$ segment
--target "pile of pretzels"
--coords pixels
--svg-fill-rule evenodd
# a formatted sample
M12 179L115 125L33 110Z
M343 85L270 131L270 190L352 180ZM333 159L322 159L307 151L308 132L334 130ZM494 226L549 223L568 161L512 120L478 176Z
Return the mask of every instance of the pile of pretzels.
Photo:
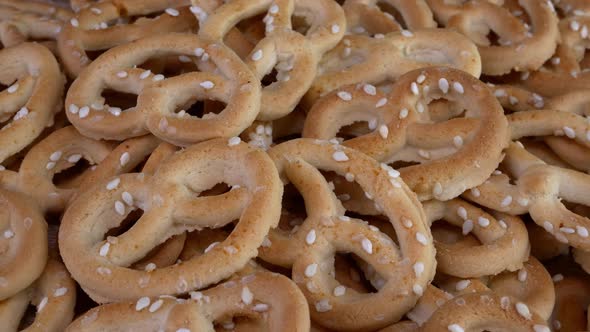
M590 330L590 54L590 0L74 0L68 1L0 0L0 330L10 332L143 331L147 332L254 331L302 331L461 332L498 331L537 332Z

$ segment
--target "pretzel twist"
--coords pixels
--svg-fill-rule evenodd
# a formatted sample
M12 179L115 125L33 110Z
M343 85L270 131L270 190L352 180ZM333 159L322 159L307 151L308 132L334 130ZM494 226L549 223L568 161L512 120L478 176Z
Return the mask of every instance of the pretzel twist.
M432 199L447 200L457 196L465 190L483 182L499 163L502 150L508 142L507 124L500 105L483 84L473 77L455 69L440 67L433 67L413 71L401 76L387 96L374 90L367 93L367 85L350 86L330 94L318 101L310 111L304 127L303 136L327 139L336 136L340 128L356 121L368 121L374 132L347 140L344 144L361 151L381 161L388 163L399 161L416 161L422 164L406 167L400 170L405 181L421 200ZM465 118L449 120L445 122L432 124L437 115L428 106L429 102L442 98L452 103L459 114L466 109ZM448 113L442 120L446 120L456 115Z
M34 203L21 194L0 189L0 203L2 216L1 220L3 235L0 239L1 250L2 254L0 264L0 300L8 299L26 288L36 280L42 272L47 260L47 225L42 215Z
M61 31L63 22L56 19L50 19L46 17L7 8L0 6L0 37L0 41L4 47L11 47L32 39L42 40L47 39L55 41L58 35ZM50 49L55 55L56 51L56 42L42 42L42 44Z
M34 284L10 298L0 302L0 323L5 331L46 332L59 332L64 330L70 323L74 315L74 308L76 300L76 287L74 282L69 275L63 264L55 260L49 259L40 277ZM25 329L19 331L19 324L25 315L27 307L31 302L37 309L33 322Z
M434 274L434 249L420 204L399 178L390 178L385 169L380 168L376 161L355 150L323 141L306 139L290 140L274 147L269 152L285 181L293 183L304 198L308 217L296 231L291 233L276 229L269 232L268 241L259 249L260 257L274 264L292 267L293 279L301 288L311 308L312 319L323 326L338 330L373 329L385 326L396 321L415 304ZM344 216L344 210L318 169L335 172L341 175L352 174L357 182L379 205L395 229L400 244L399 249L386 234L355 219ZM361 294L351 288L342 287L331 274L334 268L332 257L338 252L353 252L374 268L385 280L376 294ZM383 304L378 306L368 305L375 302ZM405 280L402 287L397 280Z
M476 77L481 74L481 61L475 45L465 37L453 31L437 29L423 29L409 34L396 32L388 34L381 39L374 39L364 36L347 36L333 49L324 55L319 66L319 72L312 86L305 96L303 102L308 108L315 103L318 98L347 85L363 82L377 85L385 81L394 81L404 74L415 69L438 65L443 66L448 66L465 71ZM447 46L454 45L453 49Z
M258 81L239 58L227 48L218 44L206 42L195 36L180 34L167 34L147 38L113 48L93 62L74 82L68 92L66 99L69 120L83 135L99 139L122 139L143 135L149 132L164 140L175 144L185 145L217 137L229 137L237 135L251 124L258 114L260 102L260 89ZM170 55L194 57L196 52L200 54L200 65L216 65L218 73L208 72L190 72L169 78L160 78L151 75L151 72L131 67L138 65L155 56ZM228 104L221 113L200 118L184 113L175 113L186 104L190 105L196 99L216 99ZM100 93L107 88L138 94L137 106L124 110L110 107Z
M256 253L256 248L263 242L264 236L279 220L281 188L278 176L270 159L261 151L244 144L233 145L233 141L216 139L195 145L166 159L153 177L145 174L126 174L103 181L79 196L67 210L62 221L59 240L60 248L65 263L72 275L93 298L101 302L132 299L142 296L154 296L162 294L181 294L219 282L244 266ZM236 219L240 219L227 239L202 256L171 266L148 271L137 271L127 267L142 258L156 246L176 234L197 229L221 227ZM143 211L143 215L130 230L118 236L102 240L107 231L119 225L126 215L139 207ZM198 193L220 181L241 187L221 195L194 198L194 192ZM226 204L227 208L221 214L215 209L220 204Z
M63 91L63 78L59 70L57 62L49 50L40 45L32 43L23 43L23 44L0 51L0 61L3 65L0 69L0 83L11 86L0 93L0 121L5 122L0 130L0 162L22 150L41 134L44 128L52 124L54 113L58 111Z
M294 110L299 101L311 85L316 73L316 69L323 54L335 46L343 36L346 29L346 23L343 11L335 2L326 0L315 1L311 0L238 0L229 2L212 11L206 19L201 19L202 26L198 34L206 39L222 42L232 27L242 20L266 12L264 38L257 42L244 60L253 71L260 81L274 69L277 70L277 80L262 89L261 109L258 120L274 120L282 117ZM292 15L302 15L309 21L310 27L304 35L293 30Z
M104 50L140 39L158 34L189 31L195 28L197 23L192 15L186 6L191 2L187 0L151 0L147 2L138 0L125 0L121 1L103 1L81 9L78 14L65 25L58 39L58 50L68 76L75 79L91 62L88 52ZM154 18L143 17L151 14L158 13L170 9ZM132 19L139 16L137 20Z
M260 319L264 320L269 331L309 331L309 313L303 296L293 282L281 275L263 272L253 274L240 278L235 278L217 286L201 292L191 292L191 299L186 300L165 296L157 298L143 297L136 302L126 302L103 305L89 311L73 322L65 331L71 332L78 331L111 331L143 329L154 330L162 329L174 331L183 329L193 331L214 331L213 323L218 322L236 315Z
M464 197L477 203L490 208L512 214L522 214L528 212L536 223L560 241L581 249L588 250L588 233L587 229L590 225L590 220L569 210L561 203L561 199L588 206L590 204L587 200L589 196L585 189L590 187L590 177L586 174L571 170L548 165L543 162L513 142L506 151L506 155L503 164L516 180L516 185L509 184L509 178L506 174L492 175L488 181L475 189L464 193Z

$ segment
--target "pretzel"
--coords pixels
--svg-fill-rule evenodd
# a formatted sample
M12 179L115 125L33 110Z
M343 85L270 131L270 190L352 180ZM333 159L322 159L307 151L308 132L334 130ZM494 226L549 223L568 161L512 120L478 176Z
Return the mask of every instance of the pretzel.
M26 288L36 280L42 272L47 260L47 225L40 212L34 203L21 194L5 190L0 188L0 202L2 214L2 229L3 235L0 241L2 249L2 261L0 265L0 300L8 299Z
M554 56L551 58L551 62L537 71L532 72L518 83L538 93L549 96L555 96L565 94L574 90L582 90L588 87L590 76L585 68L582 67L581 62L584 58L585 50L590 47L590 43L588 37L588 30L590 27L590 18L582 16L573 16L559 21L559 28L561 39ZM565 80L569 83L566 85L562 84Z
M544 228L538 225L534 223L527 223L527 231L529 235L529 239L531 246L531 255L543 261L562 255L569 255L569 246L566 244L557 240L552 234L546 232Z
M306 139L295 139L276 146L268 150L286 184L291 181L306 201L307 219L293 232L286 232L279 229L272 230L259 250L259 254L262 259L276 265L291 267L293 279L301 288L309 303L312 319L318 324L335 330L374 329L386 326L396 321L415 304L434 274L434 249L420 204L399 178L392 177L374 160L359 152L343 146L326 141ZM394 227L400 244L400 249L383 233L376 228L369 227L360 220L347 217L343 208L317 168L342 175L349 174L383 209L383 213ZM332 258L338 252L352 252L373 267L385 280L376 294L360 294L353 289L342 287L331 274L334 269ZM393 281L403 277L403 284ZM399 264L402 260L408 264Z
M424 0L409 2L397 0L388 0L384 1L374 0L348 0L344 2L343 7L346 17L348 31L357 34L361 34L368 33L370 36L380 34L385 34L390 32L403 30L405 28L411 31L426 28L436 28L436 22L434 21L432 12ZM389 7L398 12L401 19L395 17L388 11Z
M467 72L478 78L481 72L481 61L475 45L465 37L453 31L437 29L423 29L412 33L404 32L392 32L379 39L375 39L364 36L346 36L338 46L325 54L319 66L319 72L310 89L304 97L303 103L309 108L322 96L347 85L363 82L376 85L385 81L394 81L404 74L415 69L436 65L450 66ZM447 46L453 44L453 49Z
M463 330L467 331L476 329L487 330L493 330L526 331L545 332L550 330L545 321L536 313L530 310L527 305L509 296L502 296L492 292L477 292L475 293L465 294L443 304L422 326L420 330L425 332L436 331L459 331Z
M460 13L465 2L461 0L426 0L436 19L441 24L446 26L450 18ZM501 0L485 0L488 2L494 4L500 5L505 1Z
M556 297L556 302L551 321L555 329L559 331L581 331L590 329L590 320L587 316L586 312L590 305L588 300L588 296L590 289L587 278L583 277L567 276L555 283Z
M509 178L504 174L492 175L488 181L472 190L464 193L464 197L481 205L511 214L522 214L528 212L536 223L550 233L558 240L580 249L588 250L587 227L590 227L588 218L570 211L561 203L561 199L588 206L587 197L590 197L585 191L590 183L590 177L586 174L571 170L547 165L513 142L506 151L506 155L503 164L516 181L516 186L508 183Z
M400 77L388 95L370 91L370 85L351 86L329 94L316 103L309 113L302 136L327 139L334 137L342 126L358 121L368 121L374 132L345 141L345 145L359 150L385 163L400 161L416 161L422 164L407 167L400 170L405 181L421 200L433 199L447 200L457 196L465 190L483 182L499 163L501 151L507 144L507 124L500 105L481 82L469 75L454 69L442 67L433 67L412 71ZM455 113L443 115L444 121L468 109L465 119L454 119L438 124L429 124L438 116L427 107L430 102L440 98L448 100L454 105Z
M0 41L4 47L8 47L17 45L31 39L43 40L48 39L52 41L42 42L42 44L50 49L55 55L56 51L56 43L52 42L57 39L57 35L61 32L63 22L56 19L48 19L47 17L34 14L26 13L0 6L0 37Z
M27 328L21 331L34 332L56 332L63 331L72 320L74 313L74 308L76 300L76 289L74 281L70 278L68 273L63 264L55 260L49 259L40 277L34 284L10 298L0 303L0 323L5 331L19 331L19 324L25 315L27 307L31 302L37 309L34 320Z
M528 139L520 140L526 150L532 154L546 163L550 165L556 166L564 168L573 168L573 166L568 163L558 156L549 146L549 145L545 143L554 138L559 139L564 139L550 136L546 136L543 140Z
M583 16L590 12L590 7L586 1L582 0L559 0L554 2L555 6L561 10L565 13L565 15Z
M29 13L54 18L62 21L66 21L70 19L73 15L72 11L66 8L45 2L41 1L31 1L9 0L0 0L0 6L8 9L17 10L24 13Z
M42 46L32 43L26 43L0 51L0 63L4 64L0 69L0 83L11 86L0 93L0 121L4 123L0 131L0 163L27 146L42 132L45 127L52 124L54 113L58 111L64 82L56 60L48 50Z
M88 160L90 164L100 163L112 150L109 144L89 139L79 134L71 125L54 132L33 147L27 154L21 164L18 172L6 170L0 172L0 184L8 188L25 193L33 198L40 206L42 211L51 211L55 212L63 210L76 189L72 188L58 188L53 182L54 176L64 170L73 166L82 158Z
M437 252L437 270L443 273L464 278L474 278L489 275L495 275L505 270L514 271L522 267L523 262L527 260L530 248L526 228L520 219L507 215L497 214L491 215L480 209L460 199L443 202L434 200L423 203L429 223L442 219L453 226L462 228L463 236L473 232L477 240L472 237L466 237L457 241L452 239L447 239L445 235L446 231L433 229L433 235Z
M265 38L259 41L244 60L253 71L260 81L275 68L277 72L276 81L267 86L263 87L259 120L274 120L282 117L291 112L311 85L316 74L316 68L323 54L335 46L343 36L346 29L346 23L343 11L335 2L327 0L235 0L218 7L206 17L201 19L202 25L199 31L199 36L211 40L222 42L225 36L236 23L247 18L267 12L265 19ZM300 15L310 22L310 27L304 35L293 30L292 15ZM200 6L192 6L193 10L202 11ZM196 5L199 1L193 1Z
M58 50L68 76L75 78L92 61L88 52L106 50L115 46L125 44L142 38L164 33L192 31L196 26L196 21L188 9L180 7L187 6L190 2L186 0L151 0L147 2L138 0L124 0L122 1L103 1L81 9L76 16L70 20L69 24L65 24L58 40ZM155 14L164 11L155 18L143 17Z
M210 285L228 277L247 263L256 253L256 248L261 244L268 229L278 223L281 189L278 177L270 160L264 153L234 140L216 139L192 146L166 159L153 177L145 174L125 174L102 181L80 195L67 210L63 218L59 238L60 250L68 270L92 298L101 302L135 299L141 296L154 296L162 294L181 294ZM220 227L236 219L240 219L231 235L224 241L202 256L168 267L145 271L133 270L127 267L142 258L156 246L176 234L207 227L215 228ZM130 230L118 236L110 237L104 242L104 234L111 228L117 227L128 213L137 208L143 209L143 215ZM222 195L196 198L193 193L201 192L219 180L241 187ZM222 214L214 208L220 204L228 204ZM207 178L201 178L198 174L207 174Z
M241 61L227 48L218 44L206 42L195 36L184 34L166 34L146 38L113 48L94 61L74 82L70 88L66 97L67 114L70 121L83 135L97 139L124 139L143 135L149 132L162 139L177 145L186 145L217 137L229 137L239 134L251 124L258 114L260 102L260 91L259 84L253 75ZM191 72L170 78L164 78L161 74L153 76L149 71L131 67L138 65L155 56L170 55L193 57L196 49L200 55L200 65L215 65L220 73L200 72ZM186 104L190 105L196 99L219 99L227 104L223 111L216 115L198 118L185 113L175 113ZM131 93L138 95L137 106L123 110L109 106L108 101L101 97L101 92L108 88Z
M263 321L269 331L309 331L309 313L303 295L289 279L280 275L263 272L253 274L240 278L234 278L213 288L200 292L191 292L191 298L186 300L163 295L159 297L142 297L135 302L125 302L102 305L87 312L74 321L66 330L67 332L82 331L112 331L145 329L149 330L192 331L213 331L213 324L238 315Z
M555 51L560 34L557 26L558 18L550 1L520 0L518 3L528 15L531 25L525 25L505 8L485 1L470 2L462 6L460 11L449 19L446 25L450 28L454 28L467 36L478 45L478 49L481 56L482 66L482 72L488 75L500 75L508 73L512 70L523 71L535 70L542 66L544 62L550 58ZM500 45L492 45L490 41L486 36L492 30L500 36Z

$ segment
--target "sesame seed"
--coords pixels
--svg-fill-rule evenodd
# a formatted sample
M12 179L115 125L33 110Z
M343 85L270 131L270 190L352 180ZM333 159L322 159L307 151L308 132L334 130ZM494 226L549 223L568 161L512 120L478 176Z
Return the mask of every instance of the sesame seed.
M5 230L3 234L4 238L9 239L14 237L15 233L11 230Z
M78 162L82 157L82 155L80 154L73 154L68 157L67 156L67 161L70 163L74 164Z
M120 164L121 166L125 166L130 160L130 154L128 152L124 152L120 157Z
M372 242L368 239L367 238L363 238L361 242L361 245L363 249L366 253L371 254L373 253L373 246Z
M217 246L220 243L218 242L214 242L210 244L204 251L204 253L207 253Z
M468 219L467 218L467 212L465 208L461 206L457 208L457 214L464 220Z
M252 54L251 59L254 61L259 61L263 56L263 51L260 49L259 49Z
M550 330L547 326L538 324L535 324L533 327L534 332L550 332Z
M101 246L99 250L99 255L102 257L106 257L110 248L110 244L111 243L107 242Z
M447 94L449 90L449 82L444 78L440 78L438 82L439 89L444 93L442 94Z
M434 196L438 196L438 195L442 194L443 190L442 185L438 182L436 182L433 187L433 194Z
M564 278L565 277L561 274L555 274L552 278L553 282L558 282L563 280Z
M478 188L472 188L471 190L470 188L470 193L475 197L480 197L480 192Z
M425 150L419 149L417 152L419 156L425 159L430 159L431 155L429 154L431 153Z
M71 25L74 27L79 27L79 22L76 18L72 18L70 21Z
M306 277L312 277L317 273L318 265L319 264L313 263L306 267L304 273Z
M180 328L175 331L177 332L191 332L191 330L187 328Z
M42 311L47 304L48 302L48 296L47 298L46 296L42 298L37 307L37 311L38 313Z
M264 303L259 303L254 306L253 306L252 310L256 312L264 312L268 311L269 307L269 305Z
M478 218L478 223L481 227L485 228L489 226L490 222L487 218L481 216L479 217Z
M575 132L571 127L565 126L564 125L563 130L565 134L568 138L573 139L576 137L576 133Z
M423 245L427 246L426 245L428 244L428 241L426 237L423 233L419 232L417 232L415 238L416 236L416 240Z
M333 295L337 297L342 296L344 295L346 291L346 287L341 285L335 287L333 291Z
M425 268L425 267L424 263L420 262L416 262L413 266L414 274L415 272L416 277L418 277L424 272Z
M383 98L379 99L375 105L376 108L379 108L383 106L387 103L387 98ZM590 131L588 132L589 134L590 136ZM590 141L590 138L589 139Z
M454 82L453 85L454 90L460 94L462 94L464 93L464 89L460 82Z
M529 309L527 305L521 302L517 302L515 306L518 313L520 315L526 319L529 320L533 317L532 316Z
M80 108L78 114L80 119L85 118L89 115L90 109L88 106L84 106Z
M116 178L107 183L106 188L108 190L112 190L117 188L120 182L120 178Z
M574 31L578 31L580 29L580 25L579 22L575 21L571 21L573 22L570 22L570 29Z
M386 139L388 136L389 130L387 126L385 125L380 125L378 131L380 136L384 139Z
M411 92L415 95L419 95L419 90L418 86L416 82L412 82L410 88L411 86Z
M122 198L125 203L129 206L133 206L134 202L133 196L130 193L126 191L122 193Z
M248 305L252 303L253 299L253 293L249 290L250 289L246 286L242 288L241 294L241 298L242 302Z
M146 263L145 270L146 272L150 272L156 269L156 267L157 267L155 263L148 263L147 265Z
M550 233L552 233L554 229L554 228L553 224L548 221L544 221L543 226L546 231Z
M370 84L364 84L363 86L363 90L366 94L371 95L376 95L377 89L376 91L376 87Z
M403 119L407 117L409 113L409 112L407 108L403 108L400 112L399 115L399 119Z
M588 237L589 235L589 233L586 227L580 226L576 226L576 230L578 235L582 237Z
M159 74L155 75L152 79L154 81L160 81L165 79L165 76L161 74Z
M29 114L29 111L27 107L25 106L21 108L20 109L15 115L13 119L15 121L19 120L22 118L23 118Z
M519 101L518 98L517 98L513 96L509 96L509 101L511 105L515 105L518 104Z
M231 255L232 255L238 252L237 248L233 246L229 245L231 246L226 246L222 249L226 252Z
M17 83L19 82L15 83L9 87L8 86L7 91L10 95L11 94L17 91L18 87L19 87L19 83Z
M402 36L407 37L412 37L413 35L413 33L411 31L407 30L402 30L401 32Z
M117 200L114 205L116 213L122 216L125 215L125 208L124 204L120 201Z
M336 34L340 32L340 28L339 25L335 24L334 23L331 27L331 30L332 34Z
M345 91L339 91L337 94L337 96L341 99L345 101L349 101L352 100L352 95L349 93Z
M455 286L456 290L459 291L466 289L471 283L471 281L469 280L460 280L462 281L458 281Z
M527 278L528 274L526 270L524 268L520 270L519 271L517 277L520 282L525 282Z
M469 234L473 229L474 225L472 220L467 220L463 223L462 228L462 234L465 235Z
M307 233L306 238L306 242L308 245L312 245L315 242L316 238L316 234L315 230L311 230Z
M158 300L151 304L149 307L148 311L151 313L155 312L156 311L162 306L163 302L163 300L162 299L158 299Z
M460 325L456 324L452 324L448 326L448 331L451 332L464 332L464 330Z
M316 301L315 307L317 312L326 312L331 310L332 308L331 304L330 304L328 299L323 299L317 302Z
M569 234L574 234L576 231L572 228L566 227L562 227L559 229L562 233Z
M66 294L68 290L66 287L62 287L57 289L54 291L54 297L60 297Z
M199 85L205 89L210 90L208 89L212 89L215 85L213 82L209 81L203 81L205 82L201 82Z
M422 286L418 285L419 284L414 284L412 288L413 292L418 296L422 296L423 294L423 290Z
M423 113L425 111L425 107L424 106L422 103L418 102L416 105L416 109L419 113Z
M333 153L332 158L336 161L340 162L347 161L349 160L348 156L342 151L337 151Z
M48 170L52 170L56 165L56 163L54 162L48 162L46 165L46 169Z
M355 178L354 174L350 173L346 173L345 175L345 179L349 182L353 182L355 179Z
M236 136L231 138L228 141L228 146L234 146L240 144L241 140L240 137Z
M276 4L272 4L274 5L271 5L269 9L269 13L273 14L277 14L279 10L279 6Z
M108 110L111 114L117 117L120 116L122 111L121 108L117 107L109 107Z
M124 78L128 77L128 73L125 71L121 71L117 72L116 76L120 78Z
M502 200L501 205L502 207L506 207L510 205L512 202L512 196L509 195L507 196Z
M196 56L201 57L204 53L205 52L204 49L199 47L200 48L195 48L194 53Z
M141 297L136 303L135 309L136 311L140 311L146 308L150 305L151 301L149 297Z
M52 161L57 161L61 158L62 154L62 151L56 151L52 153L49 158Z
M507 229L508 226L507 225L505 221L503 220L498 220L498 221L500 225L503 229Z
M100 15L102 12L103 11L98 8L93 7L89 9L91 10L90 11L95 14L98 15Z
M417 82L418 84L422 84L425 81L426 77L425 75L421 74L417 77L416 83Z
M144 79L145 79L151 75L151 70L146 70L140 74L139 78L143 80Z
M173 8L168 8L164 11L168 14L175 17L179 15L179 11Z

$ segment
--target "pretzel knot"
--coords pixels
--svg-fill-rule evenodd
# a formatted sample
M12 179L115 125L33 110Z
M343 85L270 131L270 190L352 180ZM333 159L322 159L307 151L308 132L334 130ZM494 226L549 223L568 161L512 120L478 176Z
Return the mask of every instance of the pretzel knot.
M514 143L506 151L506 156L503 164L516 181L516 185L509 184L509 177L504 174L493 175L487 182L463 195L467 198L484 206L512 214L522 214L528 212L534 221L561 242L568 243L573 247L589 251L588 231L590 220L569 210L560 200L564 199L571 202L589 206L588 196L590 198L590 176L573 170L547 165L518 145Z
M219 324L235 316L241 316L248 319L262 320L270 331L281 331L298 332L309 331L309 313L303 296L294 283L284 276L265 272L260 272L241 277L235 277L215 287L199 292L190 292L191 298L186 300L163 295L159 297L142 297L136 302L126 302L102 305L91 310L81 316L68 327L67 332L84 331L101 331L117 329L132 330L136 329L178 331L214 331L214 323Z
M421 164L400 169L403 179L421 200L433 199L447 200L458 196L466 189L482 183L500 163L502 149L508 145L508 125L501 106L482 82L465 73L451 68L433 67L412 71L402 76L392 87L388 96L378 91L370 84L360 84L339 89L319 100L309 112L302 136L327 139L337 136L340 128L358 121L367 121L373 132L344 141L344 145L350 146L386 163L401 161L417 162ZM430 109L429 104L440 99L445 100L452 105L451 110L445 114ZM465 118L453 118L464 113ZM438 120L445 122L432 123Z
M305 139L287 141L268 150L284 180L292 183L302 195L306 204L307 218L293 234L277 229L270 231L268 239L260 249L260 257L274 264L292 267L293 279L301 288L309 303L312 319L317 323L335 330L373 329L385 326L400 319L416 302L435 273L434 249L431 237L420 204L412 193L395 174L391 177L376 161L355 150L325 141ZM357 219L352 219L344 215L345 211L318 169L343 175L349 174L378 204L393 225L400 243L399 247L385 234ZM341 285L334 277L333 257L338 252L352 252L373 267L384 280L377 293L363 294ZM382 303L377 306L369 304Z
M344 2L343 7L346 17L348 31L357 34L363 34L367 33L372 36L405 29L413 31L425 28L435 28L437 25L433 18L432 12L424 0L409 2L394 0L378 1L380 0L348 0ZM390 9L398 12L401 20L392 15Z
M22 150L36 139L45 128L53 123L54 114L59 110L63 89L64 78L60 72L57 62L49 50L40 45L32 43L26 43L0 51L0 83L10 86L0 93L0 122L3 126L0 130L0 162Z
M505 8L485 1L474 1L463 5L458 13L449 19L447 26L456 29L467 36L477 44L482 59L483 73L490 75L500 75L508 73L512 70L520 71L535 70L542 66L544 62L552 56L556 48L559 37L558 18L550 1L520 0L519 4L529 16L531 25L526 25ZM491 29L498 34L500 45L492 45L490 40L486 37Z
M79 75L84 68L88 66L91 60L88 52L106 50L115 46L125 44L138 39L164 33L189 31L196 27L197 23L188 8L178 8L189 4L189 0L170 1L172 0L147 2L132 0L124 0L122 1L102 1L81 9L79 13L66 24L58 39L58 49L65 68L68 75L73 78ZM143 16L163 12L154 18L143 17ZM141 18L135 19L138 15Z
M187 145L212 138L237 136L253 122L259 112L260 102L260 86L258 81L241 60L228 48L219 44L205 42L198 37L186 34L167 34L147 38L113 48L94 61L74 82L68 92L66 100L68 118L83 135L98 139L115 139L119 140L143 135L150 132L162 139L178 145ZM195 57L199 59L199 66L213 66L214 72L190 72L167 78L161 74L153 75L151 71L133 67L157 56L180 56L191 61L196 61ZM180 109L190 105L198 99L212 99L221 101L227 104L221 113L208 115L201 118L191 115ZM137 106L123 110L108 105L109 100L101 96L102 91L110 89L138 95Z
M342 37L346 29L346 23L343 11L335 2L327 0L235 0L227 3L214 10L208 17L201 17L201 25L199 35L207 39L222 42L232 27L242 20L267 12L265 19L265 35L253 48L245 61L260 81L274 69L277 71L276 80L262 89L261 109L258 120L273 120L283 117L292 111L309 88L316 74L316 68L323 54L335 46ZM302 15L310 25L305 34L294 31L292 15ZM199 6L192 6L193 10L197 12L204 11Z
M0 265L0 300L4 300L13 296L26 288L36 280L42 272L47 260L47 225L43 217L32 201L28 200L25 195L0 189L0 200L1 224L3 235L0 239L0 250L3 254L2 261Z
M93 299L104 302L138 298L142 296L156 296L162 294L181 294L216 283L242 268L256 253L269 229L278 223L282 190L278 176L272 162L264 152L237 142L217 139L194 145L170 157L163 162L154 176L140 174L126 174L101 182L78 197L67 210L62 221L59 237L60 250L68 270ZM218 228L238 219L234 229L226 239L203 255L181 263L147 272L127 268L173 235L204 228ZM130 212L139 208L144 213L130 230L118 236L104 238L109 229L117 227ZM229 192L218 196L195 197L195 194L210 188L218 182L224 182L238 187ZM216 209L221 204L228 207L221 212Z
M476 46L464 36L456 32L439 29L425 29L413 32L389 33L381 39L376 39L365 36L346 36L338 45L324 56L319 66L319 72L313 84L304 99L304 103L310 108L318 98L347 85L363 82L377 85L389 81L395 81L404 74L412 70L432 66L448 66L462 70L476 77L481 74L481 61ZM455 47L449 48L449 44Z
M69 275L63 264L55 260L49 259L43 273L34 284L10 298L3 301L0 305L0 323L5 330L12 331L19 331L19 324L23 320L27 321L26 311L29 303L33 304L37 310L33 322L24 330L29 332L56 331L63 331L70 323L74 315L74 308L76 300L76 285Z
M56 19L50 19L44 16L15 10L1 6L0 2L0 19L3 19L0 23L0 41L5 48L17 45L28 40L49 40L51 41L41 42L56 54L56 45L55 41L62 28L63 22Z
M456 199L445 202L431 201L423 203L429 223L442 219L454 226L460 227L465 238L453 241L457 235L444 229L433 228L433 235L437 252L437 267L440 272L458 277L469 278L474 278L497 274L505 270L514 271L521 268L523 263L528 257L530 247L526 228L520 218L500 214L494 216L460 199ZM477 239L466 235L473 233ZM479 264L485 260L486 264Z

